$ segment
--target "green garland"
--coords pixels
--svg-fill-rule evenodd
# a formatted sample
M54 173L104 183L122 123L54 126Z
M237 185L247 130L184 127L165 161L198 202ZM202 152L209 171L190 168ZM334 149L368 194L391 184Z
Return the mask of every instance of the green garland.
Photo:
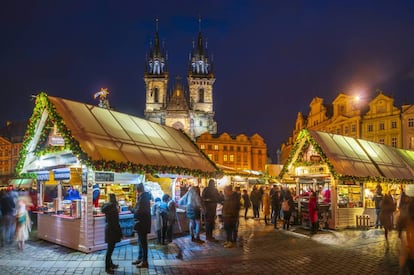
M78 141L73 138L70 131L66 126L63 120L57 112L53 104L49 101L46 93L42 92L37 95L34 110L27 127L19 157L16 167L16 174L21 174L25 159L28 153L28 146L35 133L37 124L40 120L44 109L46 109L49 115L48 120L43 129L35 152L37 156L55 152L60 152L66 150L70 150L82 163L96 171L107 171L137 173L149 173L153 174L160 173L168 173L182 175L191 175L197 177L213 177L220 171L210 172L206 172L198 169L194 170L176 166L146 165L129 162L119 162L108 160L94 160L83 151ZM46 144L51 128L56 125L64 140L66 146L47 146Z
M388 183L397 184L408 183L413 184L414 180L400 179L393 179L381 177L369 176L365 176L361 177L359 176L343 175L336 172L333 165L327 157L319 145L312 137L307 129L303 129L299 134L297 139L294 145L291 150L288 158L279 175L280 180L286 172L287 174L288 167L290 164L294 165L301 162L301 156L303 156L303 152L309 147L308 142L312 145L315 151L321 156L321 160L328 166L329 171L334 179L342 181L365 182L384 182ZM295 152L299 149L299 145L304 137L306 140L300 151L297 159L292 163Z

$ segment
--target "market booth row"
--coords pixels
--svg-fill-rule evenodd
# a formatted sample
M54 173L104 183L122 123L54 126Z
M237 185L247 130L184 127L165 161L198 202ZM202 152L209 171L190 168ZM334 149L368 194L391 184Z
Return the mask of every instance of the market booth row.
M288 186L294 187L303 224L307 224L307 203L310 191L315 191L318 196L319 210L321 226L334 229L357 226L357 217L370 216L370 226L375 222L375 215L373 199L377 185L381 186L383 194L391 194L397 202L402 190L413 186L414 172L414 151L400 149L368 141L345 136L309 130L303 130L299 135L280 174L280 180Z
M36 98L35 107L26 132L17 169L21 177L36 178L38 194L38 237L59 244L87 253L106 248L104 237L105 217L100 212L100 206L107 201L109 193L115 193L120 206L120 223L125 237L120 244L136 241L133 230L133 215L130 210L135 205L136 193L135 185L142 182L155 198L165 193L171 194L171 186L163 187L157 174L170 175L170 183L185 178L194 182L214 176L217 168L182 131L108 109L60 98L48 96L41 92Z

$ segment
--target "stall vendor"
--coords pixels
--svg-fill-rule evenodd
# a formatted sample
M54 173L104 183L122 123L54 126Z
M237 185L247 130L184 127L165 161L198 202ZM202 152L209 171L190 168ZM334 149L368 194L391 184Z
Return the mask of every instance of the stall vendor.
M69 187L64 198L66 200L72 200L81 199L81 198L80 194L78 190L72 186L69 186Z
M93 205L97 208L99 207L99 203L100 193L99 184L95 183L93 186Z

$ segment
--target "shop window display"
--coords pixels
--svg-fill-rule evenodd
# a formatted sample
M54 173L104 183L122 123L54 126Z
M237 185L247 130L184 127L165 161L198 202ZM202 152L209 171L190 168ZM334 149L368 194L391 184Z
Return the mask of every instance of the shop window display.
M359 185L338 185L338 207L341 208L350 208L363 207L362 190L361 186Z

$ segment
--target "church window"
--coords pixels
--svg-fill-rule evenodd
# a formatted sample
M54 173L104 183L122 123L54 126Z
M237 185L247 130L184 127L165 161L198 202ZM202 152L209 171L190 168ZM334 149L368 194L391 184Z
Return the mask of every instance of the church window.
M204 89L202 88L201 87L198 91L198 102L200 103L204 103Z
M154 97L154 103L158 103L159 101L159 89L160 88L156 87L153 89L153 93L150 94Z

